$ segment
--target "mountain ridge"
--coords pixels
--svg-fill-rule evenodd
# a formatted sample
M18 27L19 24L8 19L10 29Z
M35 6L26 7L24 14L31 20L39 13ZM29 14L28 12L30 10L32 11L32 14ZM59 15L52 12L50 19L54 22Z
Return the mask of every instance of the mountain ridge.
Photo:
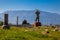
M29 23L33 24L35 20L36 14L35 15L35 10L26 10L22 11L24 10L18 10L20 11L16 10L17 11L14 10L12 11L6 11L3 13L2 12L0 16L2 19L3 17L2 18L3 15L3 14L8 13L9 15L9 23L16 24L16 17L19 16L19 23L20 25L25 18ZM56 13L52 13L43 11L40 11L40 21L43 25L56 24L60 24L60 15ZM14 18L14 19L13 20L13 18Z

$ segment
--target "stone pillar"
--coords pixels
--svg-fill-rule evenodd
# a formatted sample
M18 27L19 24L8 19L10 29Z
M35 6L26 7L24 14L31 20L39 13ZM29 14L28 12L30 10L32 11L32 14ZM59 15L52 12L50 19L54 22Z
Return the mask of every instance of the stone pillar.
M17 24L16 22L18 28L18 15L17 17Z
M10 29L9 25L8 24L8 14L4 14L4 23L2 27L4 28L2 29Z
M8 14L4 14L4 25L8 25Z

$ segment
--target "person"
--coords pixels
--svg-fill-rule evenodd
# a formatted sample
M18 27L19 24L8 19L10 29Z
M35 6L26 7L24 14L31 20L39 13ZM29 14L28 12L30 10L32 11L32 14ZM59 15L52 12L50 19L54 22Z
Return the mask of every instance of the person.
M38 21L39 23L39 16L40 12L37 10L35 14L36 14L36 21L35 19L36 23Z

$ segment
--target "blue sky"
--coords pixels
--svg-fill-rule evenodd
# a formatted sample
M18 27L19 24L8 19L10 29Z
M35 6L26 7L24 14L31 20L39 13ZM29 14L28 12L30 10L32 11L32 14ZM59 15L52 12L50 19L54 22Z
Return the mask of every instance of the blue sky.
M59 13L60 15L60 0L0 0L0 13L8 10L33 10L38 9L42 11L50 12L55 13Z

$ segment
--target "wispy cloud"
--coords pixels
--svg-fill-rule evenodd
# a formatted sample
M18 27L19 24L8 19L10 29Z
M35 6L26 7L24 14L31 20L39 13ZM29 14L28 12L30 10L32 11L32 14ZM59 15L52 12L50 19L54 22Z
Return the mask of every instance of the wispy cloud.
M3 13L4 11L0 9L0 13Z

